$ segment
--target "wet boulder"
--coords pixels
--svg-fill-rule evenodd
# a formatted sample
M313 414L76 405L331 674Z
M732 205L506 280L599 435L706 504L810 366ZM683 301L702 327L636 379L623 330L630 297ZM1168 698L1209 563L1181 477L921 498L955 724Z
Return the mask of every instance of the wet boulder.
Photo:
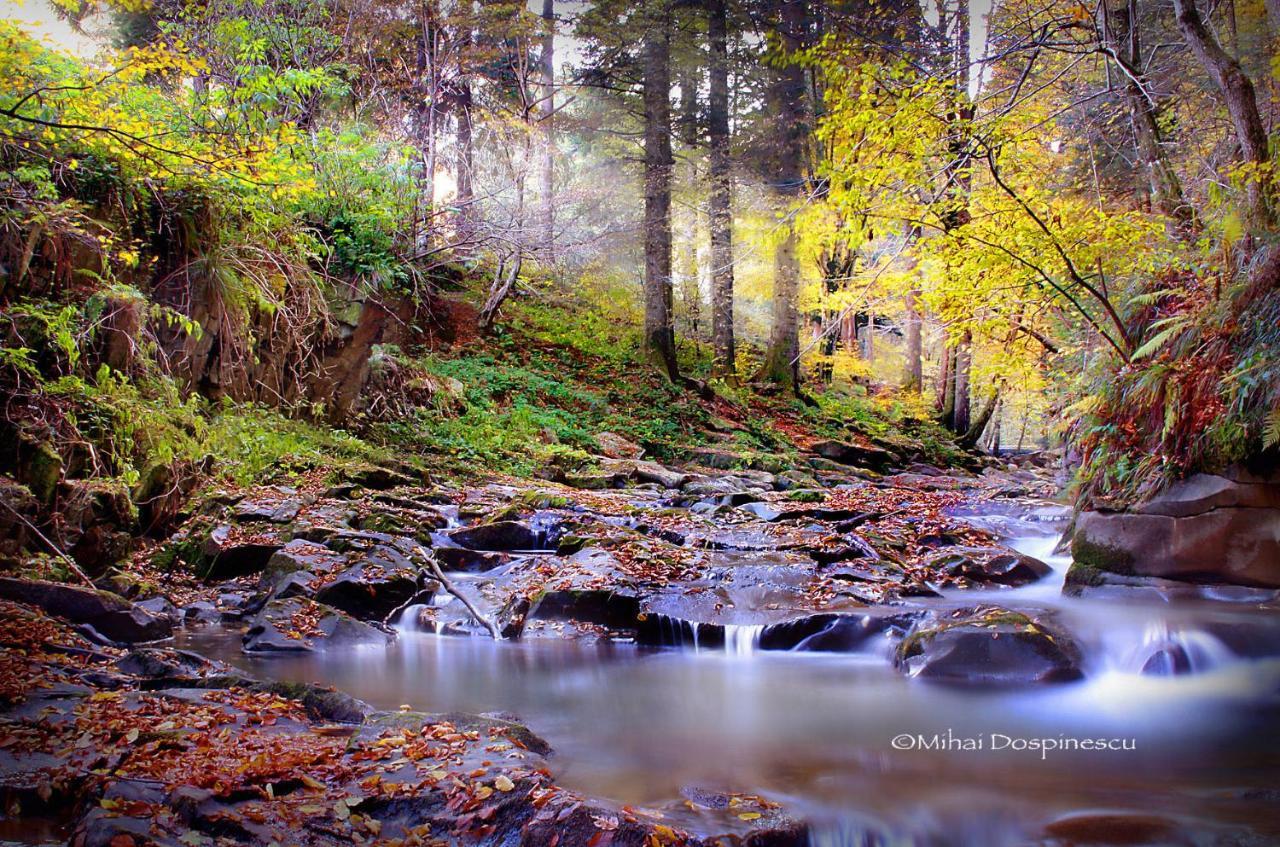
M1004 608L959 609L941 619L922 621L903 639L895 654L895 666L909 676L944 682L1003 685L1073 681L1082 677L1079 649L1068 636L1027 615Z
M116 666L123 673L152 680L160 680L168 684L190 685L211 676L232 674L232 669L228 666L205 658L193 652L168 648L147 647L134 649L117 661Z
M344 571L314 592L316 601L345 612L360 620L384 620L395 610L413 601L424 593L423 571L417 565L380 553L387 548L378 548L365 560Z
M919 618L918 612L891 615L855 614L835 614L825 613L767 626L761 636L760 649L775 650L795 650L809 652L859 652L879 644L887 644L902 638Z
M288 574L298 572L307 572L313 574L326 574L341 570L347 566L348 560L346 556L318 543L303 539L294 539L273 552L263 569L265 579L272 582L276 581Z
M652 461L636 461L631 464L634 478L642 482L655 483L667 489L679 489L689 479L689 475L671 469Z
M570 621L590 623L614 629L631 629L636 626L640 613L640 599L633 595L605 590L565 590L547 592L537 599L528 613L528 619Z
M253 619L243 638L245 652L309 652L319 648L350 647L365 645L386 645L393 637L383 630L360 621L343 612L303 598L287 598L270 601Z
M438 547L433 550L434 555L442 570L459 572L478 573L492 570L505 564L511 560L510 554L504 552L477 550L460 547Z
M1025 585L1039 580L1051 573L1052 569L1042 561L1019 553L1007 547L994 546L990 547L958 547L946 548L932 555L926 560L925 565L930 571L964 579L974 583L1013 586Z
M202 575L208 581L220 581L262 572L274 554L284 546L285 542L280 536L278 529L262 530L256 527L223 524L214 528L204 540L201 550L205 563Z
M0 578L0 598L39 607L49 614L88 628L103 639L119 643L134 643L154 641L170 637L172 633L172 622L167 618L158 616L114 594L103 591L43 581L8 578Z
M535 519L529 521L501 520L452 531L448 537L457 545L475 550L490 551L555 550L563 530L557 521Z

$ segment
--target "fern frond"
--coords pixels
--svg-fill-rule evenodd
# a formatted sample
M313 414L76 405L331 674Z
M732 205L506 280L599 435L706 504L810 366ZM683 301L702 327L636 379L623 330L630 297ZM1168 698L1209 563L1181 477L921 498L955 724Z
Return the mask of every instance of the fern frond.
M1178 319L1168 319L1164 322L1156 322L1167 324L1165 328L1149 339L1134 352L1131 358L1135 361L1145 358L1159 351L1178 335L1188 323L1187 319L1180 316Z
M1280 407L1276 407L1265 420L1263 431L1263 438L1264 448L1268 449L1280 445Z

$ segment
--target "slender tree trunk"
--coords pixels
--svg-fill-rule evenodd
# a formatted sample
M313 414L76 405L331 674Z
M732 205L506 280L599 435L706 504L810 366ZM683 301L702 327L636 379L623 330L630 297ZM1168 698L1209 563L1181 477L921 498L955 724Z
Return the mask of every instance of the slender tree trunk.
M472 95L470 82L462 82L459 98L457 119L457 160L456 164L457 176L457 202L462 224L461 228L464 239L471 234L477 219L475 204L473 176L474 160L474 148L472 116Z
M923 387L922 317L919 310L918 302L919 292L914 289L908 292L906 299L906 364L903 382L903 390L919 394Z
M517 240L512 252L500 261L488 296L479 316L479 328L482 333L488 333L496 321L500 308L513 291L521 270L524 257L524 242L522 234ZM514 218L514 228L517 233L523 233L525 225L526 185L525 178L522 174L516 180L516 204ZM525 156L528 156L528 143L526 142Z
M456 179L457 191L456 198L459 211L459 234L464 244L473 235L478 221L474 192L474 140L473 109L474 105L470 65L471 55L475 42L475 32L469 19L465 24L464 42L460 62L460 73L456 103Z
M1002 446L1002 430L1004 403L1004 399L1002 395L996 402L992 421L988 429L987 440L987 452L994 455L999 453Z
M417 234L417 248L423 251L431 249L434 231L434 214L435 172L437 164L437 119L438 69L436 65L436 31L435 6L433 2L420 3L416 49L417 92L418 104L414 118L414 129L421 165L419 180L419 203L421 226Z
M948 342L944 346L939 387L939 421L950 429L955 411L955 374L956 348Z
M956 350L955 359L955 406L952 427L953 432L960 434L966 433L970 427L971 401L970 381L972 354L972 334L966 330Z
M1244 162L1263 166L1269 161L1268 137L1258 109L1254 85L1238 63L1225 51L1203 21L1193 0L1174 0L1175 17L1185 40L1216 84L1232 122ZM1265 229L1271 222L1266 178L1260 174L1250 175L1247 197L1248 210L1252 226Z
M1191 232L1195 226L1193 210L1185 198L1180 181L1169 163L1164 151L1157 106L1147 89L1142 55L1137 0L1110 0L1104 25L1104 34L1108 48L1119 68L1126 106L1135 137L1137 152L1143 163L1150 192L1156 208L1176 222L1183 232Z
M540 125L541 135L539 172L540 184L540 223L542 248L547 263L554 263L556 258L555 243L555 198L554 194L555 120L554 37L555 33L554 0L543 0L542 16L544 29L542 43L541 66L543 87L542 92Z
M713 374L732 380L736 373L736 359L734 325L734 255L732 237L732 188L729 107L726 0L710 0L707 6L710 48L708 131L710 181L708 204L710 230L712 277L712 316Z
M790 59L801 48L807 13L806 0L780 0L780 19L779 34L785 55L783 67L778 69L770 91L773 112L777 117L775 141L774 191L779 201L779 212L787 218L781 224L786 234L775 255L775 266L771 333L762 373L764 380L798 391L800 384L797 298L799 291L800 272L796 250L797 238L793 207L803 193L804 181L802 165L809 128L805 104L805 78L803 68Z
M644 218L645 240L645 346L651 361L673 380L678 379L672 319L672 264L671 185L673 162L671 142L670 87L670 13L664 10L657 13L645 38L643 54L644 70L643 96L645 120L645 211Z

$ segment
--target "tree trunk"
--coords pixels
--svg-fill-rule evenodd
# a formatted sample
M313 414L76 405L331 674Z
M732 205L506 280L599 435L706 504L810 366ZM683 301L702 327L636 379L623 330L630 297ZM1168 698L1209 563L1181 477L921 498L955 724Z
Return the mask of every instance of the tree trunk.
M1269 161L1268 138L1258 108L1254 86L1239 64L1221 46L1202 20L1193 0L1174 0L1175 16L1183 37L1218 87L1234 128L1244 162L1263 166ZM1259 229L1269 227L1271 219L1264 174L1250 174L1247 192L1248 215L1252 226Z
M524 256L524 245L522 240L517 240L511 254L500 260L488 297L479 317L479 328L482 333L488 333L496 321L499 310L514 288L521 270ZM526 187L525 178L522 174L516 181L516 205L514 217L514 228L517 233L522 233L525 225L525 203ZM528 156L528 145L526 141L525 155Z
M543 0L542 16L543 29L541 64L543 88L542 92L540 125L541 135L539 174L540 180L540 216L541 242L545 260L548 264L555 263L554 159L555 149L554 114L555 74L554 57L554 37L555 33L554 0Z
M459 240L466 245L475 232L478 219L474 193L474 137L473 114L474 101L470 65L475 44L475 32L472 19L464 22L463 43L459 63L459 76L455 103L456 117L456 203L459 210L458 227Z
M645 39L643 53L644 81L643 92L645 127L644 227L645 233L645 316L644 333L646 350L652 362L674 380L678 379L672 320L672 267L671 184L673 165L670 131L670 14L664 10L657 13Z
M958 434L965 434L970 426L970 385L972 350L972 334L966 330L956 350L955 359L955 406L951 430Z
M710 231L712 278L712 324L713 374L732 380L736 372L734 324L734 256L732 238L732 183L730 143L726 0L708 0L708 31L710 51L708 121L709 167L710 180L708 206Z
M782 67L777 70L769 92L773 112L777 117L774 140L774 191L778 199L779 214L787 216L782 224L785 236L776 253L770 342L766 351L762 378L798 392L800 386L797 300L800 272L796 251L797 237L794 219L796 201L803 194L804 180L802 166L805 156L805 145L809 130L805 106L805 80L803 68L791 58L801 48L807 13L806 0L780 0L779 33L784 54Z
M1164 153L1157 106L1146 89L1142 58L1137 0L1110 0L1104 25L1104 34L1107 46L1120 69L1126 106L1135 137L1137 152L1144 165L1151 195L1156 208L1175 222L1184 233L1192 231L1195 227L1193 210L1186 200L1179 180Z
M944 426L951 428L955 410L955 372L956 348L947 341L943 351L941 374L939 386L939 420Z
M918 305L919 292L914 289L908 292L906 299L906 364L903 382L903 389L909 392L919 394L923 387L922 343L922 318Z
M457 159L456 163L457 203L461 220L460 233L464 241L473 233L477 219L475 204L473 175L474 161L474 152L472 102L472 93L470 81L463 81L460 86L457 118Z
M437 119L438 69L436 65L436 34L435 3L425 2L420 5L416 46L417 95L418 103L414 117L414 129L421 165L418 183L418 204L421 226L416 234L417 250L428 251L433 241L435 176L437 161Z
M962 446L970 449L976 446L991 420L997 407L1001 392L998 384L991 392L976 418L962 432L959 442Z

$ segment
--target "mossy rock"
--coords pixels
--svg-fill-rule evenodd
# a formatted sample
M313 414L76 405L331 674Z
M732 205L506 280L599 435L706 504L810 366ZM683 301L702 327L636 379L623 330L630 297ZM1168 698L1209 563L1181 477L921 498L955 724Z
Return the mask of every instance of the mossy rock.
M913 677L947 683L994 685L1011 685L1068 682L1082 678L1080 649L1069 637L1022 613L996 607L957 610L948 618L919 625L902 640L895 654L895 667Z
M1090 541L1081 532L1077 531L1072 534L1071 551L1073 562L1072 571L1078 567L1124 575L1134 575L1134 560L1132 554L1124 550L1103 545Z
M528 490L520 493L511 504L534 510L557 509L568 508L572 502L565 496L537 490Z
M61 456L51 443L41 442L33 447L22 462L21 480L38 500L44 504L49 504L53 499L63 475L64 464Z

